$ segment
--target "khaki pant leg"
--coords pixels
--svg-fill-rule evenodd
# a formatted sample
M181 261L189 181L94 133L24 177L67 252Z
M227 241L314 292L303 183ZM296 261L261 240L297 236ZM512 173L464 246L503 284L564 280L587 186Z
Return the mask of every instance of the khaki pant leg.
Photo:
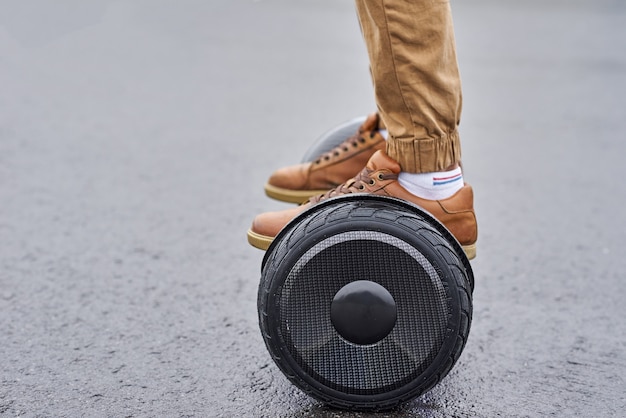
M372 77L378 109L389 132L387 153L400 163L403 171L419 173L441 171L460 161L461 151L458 129L462 105L461 85L458 67L450 4L448 0L356 0L357 9L370 60Z

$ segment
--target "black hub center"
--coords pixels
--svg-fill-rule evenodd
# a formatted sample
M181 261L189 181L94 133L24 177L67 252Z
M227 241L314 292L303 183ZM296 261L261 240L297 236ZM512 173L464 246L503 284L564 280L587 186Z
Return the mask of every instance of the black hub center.
M345 339L355 344L364 345L374 344L387 336L395 326L397 315L396 304L391 294L383 286L371 281L361 280L349 283L339 290L334 297L331 306L331 321L338 333Z

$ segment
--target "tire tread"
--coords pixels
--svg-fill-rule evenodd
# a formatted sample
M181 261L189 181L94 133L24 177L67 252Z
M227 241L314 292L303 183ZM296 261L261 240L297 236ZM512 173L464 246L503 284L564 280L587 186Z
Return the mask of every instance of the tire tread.
M436 228L423 223L415 222L416 215L384 204L369 206L362 206L357 204L350 207L342 206L333 209L313 211L305 218L306 222L299 222L290 226L291 230L287 232L273 249L273 254L266 259L270 262L264 264L263 271L259 287L258 302L259 322L263 338L269 352L283 374L295 385L310 396L319 400L331 407L362 411L377 411L393 409L433 388L448 374L460 356L466 344L472 321L472 303L471 291L472 287L466 267L467 266L456 251L452 250L445 236ZM458 297L460 313L454 334L445 338L454 338L454 346L449 350L449 354L429 379L412 390L399 396L374 403L368 402L349 402L331 398L302 379L282 361L282 353L277 353L271 342L272 331L269 327L268 303L270 298L270 281L265 273L270 269L276 269L291 249L295 247L305 235L311 234L338 222L349 222L357 219L368 219L385 224L399 225L426 239L437 253L448 265L453 274L454 284L458 290Z

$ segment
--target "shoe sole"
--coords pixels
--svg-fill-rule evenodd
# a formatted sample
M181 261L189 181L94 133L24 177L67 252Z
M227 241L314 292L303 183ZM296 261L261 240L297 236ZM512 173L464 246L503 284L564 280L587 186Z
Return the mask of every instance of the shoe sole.
M266 195L269 197L280 201L299 204L304 202L310 198L310 197L322 194L328 191L327 189L315 190L294 190L277 187L267 183L264 187Z
M248 240L249 244L256 248L266 251L275 238L273 237L266 236L256 233L250 229L247 233ZM468 259L471 260L476 257L476 244L461 245Z

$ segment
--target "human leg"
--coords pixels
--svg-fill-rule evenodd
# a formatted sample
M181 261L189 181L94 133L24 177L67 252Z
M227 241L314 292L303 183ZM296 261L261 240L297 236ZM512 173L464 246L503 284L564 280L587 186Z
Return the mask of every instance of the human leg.
M457 127L461 110L461 92L449 4L446 0L413 1L399 0L357 0L357 8L371 63L371 70L379 112L387 128L389 137L386 144L387 154L382 149L374 153L363 170L358 175L327 193L311 198L305 205L283 211L265 213L256 217L248 234L249 243L259 248L266 249L280 229L296 215L321 200L347 193L370 193L395 197L410 201L429 211L447 227L463 246L469 258L474 258L476 249L477 229L473 205L473 192L470 186L464 183L461 175L440 175L444 171L457 169L461 153ZM427 176L433 187L455 181L455 189L448 188L445 196L433 199L421 197L413 183L421 185L423 178L414 176Z
M389 156L399 162L401 167L400 182L420 197L433 198L452 195L463 183L457 172L416 176L410 173L438 173L457 169L461 154L458 130L462 104L461 86L449 0L356 0L356 6L370 60L371 72L380 119L384 121L388 134L387 144L383 145L377 130L380 123L367 122L356 135L364 142L355 148L348 141L310 164L301 164L280 169L271 176L265 187L267 195L280 200L299 203L356 175L374 152L385 147ZM456 185L440 182L441 177L457 180L456 189L449 187ZM447 190L436 191L444 184Z
M372 78L379 112L389 131L387 154L399 163L403 172L419 173L444 171L460 162L461 150L458 132L462 103L461 87L449 0L356 0L357 9L370 60Z

